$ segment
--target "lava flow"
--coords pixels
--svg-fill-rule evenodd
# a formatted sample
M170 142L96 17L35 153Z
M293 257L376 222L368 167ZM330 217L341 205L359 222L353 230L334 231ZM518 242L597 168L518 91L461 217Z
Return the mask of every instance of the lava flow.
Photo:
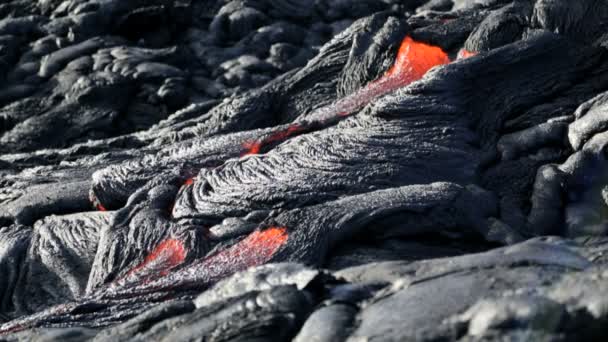
M448 64L450 61L448 55L439 47L419 42L414 41L411 37L407 36L403 41L399 49L395 63L381 79L375 82L382 82L392 78L397 78L400 82L398 86L402 87L421 78L432 68L438 65Z
M279 142L283 141L292 136L303 131L305 128L298 124L293 124L285 130L279 131L272 134L268 137L262 140L258 141L254 141L244 142L243 147L247 150L241 155L258 154L261 152L262 147L267 145L271 143Z
M186 249L182 242L176 239L167 239L162 242L145 258L143 262L131 269L125 276L114 283L114 286L120 286L126 284L140 281L148 278L167 275L170 270L183 263L186 257Z
M206 258L202 262L194 266L203 272L207 272L207 276L211 279L218 279L241 270L268 262L271 258L288 239L288 235L286 227L270 227L264 230L255 231L241 241L230 247Z
M287 227L270 227L263 230L255 231L244 239L234 245L209 256L200 261L180 270L171 273L164 277L147 282L142 282L135 288L126 290L131 295L153 291L157 291L169 288L183 288L207 286L225 277L253 266L261 265L268 262L288 240ZM114 290L120 290L114 286Z
M245 151L242 155L259 154L264 147L272 143L277 143L305 131L314 124L325 123L337 118L347 116L352 114L377 98L385 94L410 84L420 79L433 67L450 63L448 55L439 47L416 41L407 35L401 44L394 64L382 77L353 93L327 106L321 108L310 114L311 122L306 127L302 124L294 124L286 129L273 133L269 136L257 141L248 141L243 144Z

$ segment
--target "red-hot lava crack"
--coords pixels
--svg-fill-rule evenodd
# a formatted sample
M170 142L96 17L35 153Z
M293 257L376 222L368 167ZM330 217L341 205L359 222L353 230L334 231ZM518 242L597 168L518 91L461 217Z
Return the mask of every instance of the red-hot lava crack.
M265 146L272 144L277 144L301 133L310 131L310 127L325 127L327 123L334 122L341 117L349 116L379 97L420 79L433 67L450 63L448 55L439 47L415 41L411 37L406 36L399 47L395 61L390 69L381 77L355 92L325 107L319 109L310 115L311 119L304 123L291 125L285 130L272 133L267 137L257 141L251 141L243 143L245 150L242 155L259 154Z
M130 270L125 276L117 280L113 285L116 286L123 286L127 284L140 283L145 283L149 279L167 275L172 269L182 264L186 257L186 249L182 242L176 239L167 239L160 243L151 253L147 255L144 261Z
M177 240L167 240L157 247L153 253L146 257L146 261L129 272L125 278L112 285L104 296L135 296L158 291L168 291L175 289L204 288L225 277L254 266L262 265L268 262L287 241L289 237L287 227L270 227L254 231L242 240L233 245L195 262L188 266L170 273L171 268L179 265L185 258L183 247ZM137 279L130 277L130 273L134 275ZM147 275L151 278L144 278L143 274ZM147 280L141 282L142 278Z

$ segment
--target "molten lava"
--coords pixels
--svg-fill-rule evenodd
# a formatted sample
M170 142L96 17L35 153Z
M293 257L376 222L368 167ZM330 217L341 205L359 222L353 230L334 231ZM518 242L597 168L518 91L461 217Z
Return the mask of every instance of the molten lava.
M329 105L317 110L310 115L311 121L308 125L328 122L337 118L347 116L352 114L377 98L420 79L433 67L450 63L448 55L439 47L416 41L408 36L401 43L394 65L382 77L353 93ZM259 154L266 145L283 141L308 129L309 128L299 124L294 124L287 129L273 133L269 137L256 141L250 141L243 144L245 151L242 155Z
M372 82L350 95L339 100L332 105L333 110L329 111L331 116L347 116L355 112L379 97L395 90L406 86L420 79L433 67L440 65L448 64L450 61L448 56L441 48L423 43L414 41L411 37L407 36L401 43L395 62L391 68L380 78Z
M295 123L284 129L274 132L259 140L245 142L243 146L245 150L242 155L259 154L267 145L279 143L291 137L313 129L318 126L323 127L333 120L350 115L381 96L419 80L433 67L450 63L448 55L439 47L416 41L408 36L401 42L394 64L383 76L351 94L327 106L318 109L309 116L306 122ZM176 286L192 283L203 283L212 282L249 267L268 262L288 238L287 228L283 227L271 227L263 230L253 232L243 240L232 246L208 257L197 263L169 275L167 280ZM142 263L131 270L114 284L140 283L145 287L163 286L161 279L149 281L154 277L167 275L170 270L183 263L186 256L186 249L179 240L168 239L157 246L145 259ZM194 178L188 178L182 186L188 186L194 183ZM467 52L462 56L469 56L473 53Z
M387 78L397 77L402 82L400 86L404 86L423 77L430 69L436 66L450 63L448 55L439 47L419 42L414 41L411 37L407 36L402 42L394 65L388 70L384 77L376 82L381 82Z
M186 249L182 242L176 239L167 239L162 242L145 258L143 262L133 268L122 278L118 280L116 285L121 285L153 277L162 276L168 274L170 270L183 263L186 257Z
M255 231L241 241L232 246L178 271L173 272L163 279L150 280L152 275L164 275L184 261L186 252L184 247L180 241L171 239L160 244L141 264L134 268L121 280L123 284L137 282L144 286L139 289L144 291L154 288L158 289L170 284L174 287L207 284L249 267L267 263L288 239L287 229L283 227L271 227L264 230ZM433 67L450 63L448 55L439 47L416 41L408 36L401 42L394 65L383 76L355 92L327 106L318 109L309 116L306 122L295 123L287 128L274 132L259 140L245 142L243 155L260 154L266 145L279 143L293 136L312 130L316 127L324 127L331 121L350 115L377 98L420 79ZM191 185L195 181L191 178L185 181L184 186Z
M255 231L244 239L232 246L207 257L196 263L172 273L161 279L157 279L150 282L144 282L132 290L131 294L162 290L167 288L192 287L199 288L207 286L237 272L241 271L253 266L261 265L270 261L275 254L288 240L287 227L270 227L263 230Z
M246 151L241 155L260 154L262 147L263 147L271 143L281 142L294 135L304 130L304 128L297 124L293 124L285 130L279 131L272 134L266 138L256 141L249 141L244 143L243 146Z
M213 268L220 270L224 269L231 273L243 270L249 267L262 264L268 261L276 252L288 239L287 229L284 227L271 227L261 231L256 231L252 233L243 240L231 247L207 258L202 261L203 265L213 266Z

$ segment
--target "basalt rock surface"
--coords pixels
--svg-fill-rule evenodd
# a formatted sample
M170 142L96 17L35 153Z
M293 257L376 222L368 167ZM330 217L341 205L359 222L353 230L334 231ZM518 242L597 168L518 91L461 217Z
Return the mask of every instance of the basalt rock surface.
M601 0L198 0L8 0L0 5L0 267L0 341L375 341L606 340L608 334L608 2Z

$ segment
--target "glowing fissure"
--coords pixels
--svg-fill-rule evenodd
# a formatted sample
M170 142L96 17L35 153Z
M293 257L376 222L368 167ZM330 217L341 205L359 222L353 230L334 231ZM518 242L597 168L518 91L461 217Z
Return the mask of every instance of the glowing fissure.
M402 42L398 51L396 60L392 67L380 78L355 92L327 106L320 108L310 115L313 121L323 123L342 117L348 116L355 112L379 97L397 89L408 85L420 79L433 67L450 63L448 55L439 47L416 41L407 35ZM242 155L259 154L263 148L272 143L279 143L308 129L301 124L295 124L284 130L278 131L263 139L256 141L249 141L242 144L245 151Z
M434 66L446 64L450 63L449 57L440 47L434 46L424 43L414 41L411 37L407 36L403 41L399 49L395 63L380 80L395 77L400 80L401 86L406 85L421 78Z
M162 279L144 283L137 287L134 291L143 293L161 290L167 288L167 283L171 288L178 287L202 286L208 285L230 275L253 266L261 265L270 261L271 259L288 240L287 227L270 227L266 229L255 231L239 242L232 246L206 257L200 261L180 270L173 272Z
M146 257L143 262L133 268L123 277L117 280L113 285L119 286L134 282L145 281L149 279L167 275L169 271L183 263L186 257L187 250L181 241L176 239L166 239L157 246Z
M283 141L305 130L304 126L297 124L293 124L286 129L273 133L269 136L261 140L245 142L243 145L246 151L242 155L258 154L261 152L261 148L269 144Z
M263 264L269 261L279 248L284 245L288 238L287 228L283 227L270 227L266 229L255 231L241 241L226 249L218 252L203 259L200 263L193 265L192 269L187 270L190 276L185 276L186 279L192 277L199 278L201 274L205 274L206 281L215 281L234 273L248 268L254 266ZM176 276L180 273L176 271Z
M219 252L204 259L201 264L208 266L211 265L221 265L227 269L232 268L231 273L267 262L286 241L288 236L286 227L271 227L264 230L255 231L248 236L243 240L227 249Z

